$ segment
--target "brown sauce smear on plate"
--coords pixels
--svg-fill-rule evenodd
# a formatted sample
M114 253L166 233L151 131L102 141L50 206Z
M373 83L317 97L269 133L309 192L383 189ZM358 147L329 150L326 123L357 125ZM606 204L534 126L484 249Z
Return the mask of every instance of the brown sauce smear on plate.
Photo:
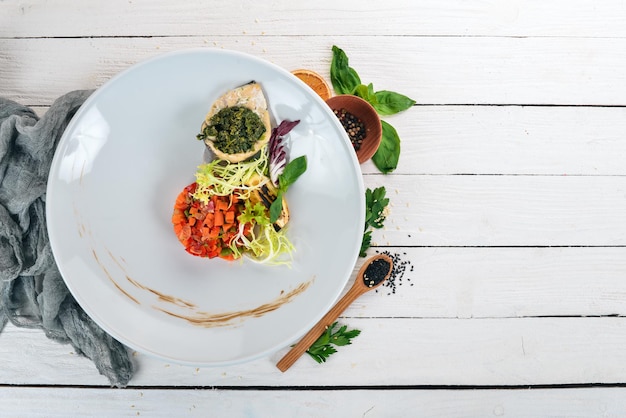
M234 320L244 320L248 318L259 317L276 310L282 306L290 302L296 297L305 291L313 281L312 279L302 283L292 290L288 292L281 291L280 295L272 301L265 303L254 308L237 311L213 313L200 311L195 312L191 314L182 314L172 312L157 306L152 306L156 309L166 314L185 320L193 325L207 328L231 325Z
M194 325L207 328L231 325L235 321L242 321L248 318L260 317L285 305L304 292L314 280L314 277L307 281L299 284L295 289L289 291L281 290L279 296L271 301L252 308L243 310L212 313L198 310L197 306L193 303L172 295L168 295L144 285L129 276L124 266L111 251L105 248L108 255L124 274L127 281L135 287L148 292L157 297L158 301L173 305L191 312L187 313L174 312L161 306L152 305L153 308L168 315L184 320ZM141 305L138 299L132 295L118 283L100 259L97 252L93 247L92 241L92 254L96 262L107 277L120 292L137 304ZM75 209L75 214L77 219L79 236L84 239L86 234L91 238L91 232L81 220L80 213Z

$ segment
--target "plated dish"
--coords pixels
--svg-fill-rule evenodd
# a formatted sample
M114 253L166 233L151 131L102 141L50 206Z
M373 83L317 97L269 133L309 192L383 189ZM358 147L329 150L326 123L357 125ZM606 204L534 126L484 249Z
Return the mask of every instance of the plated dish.
M258 58L237 52L212 49L195 49L162 55L131 67L102 86L82 106L66 130L58 146L50 173L47 197L48 228L54 256L70 291L87 313L107 332L133 349L171 361L200 366L232 364L263 356L289 345L306 332L335 302L353 271L361 241L364 212L364 191L359 165L344 130L328 106L309 87L287 71ZM272 128L284 120L301 120L289 134L289 158L307 157L307 169L285 194L289 204L288 236L295 249L290 265L265 265L242 258L234 261L194 257L182 250L172 227L172 206L183 186L193 183L195 168L208 161L204 144L195 138L211 104L225 91L255 79L265 92Z

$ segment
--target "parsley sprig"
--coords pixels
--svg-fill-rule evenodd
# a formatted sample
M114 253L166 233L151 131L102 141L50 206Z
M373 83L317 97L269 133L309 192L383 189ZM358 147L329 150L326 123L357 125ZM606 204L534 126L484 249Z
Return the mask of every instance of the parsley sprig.
M323 363L331 355L337 352L336 348L332 346L343 346L351 344L351 340L359 335L361 331L357 329L349 330L348 332L346 325L341 326L338 330L334 331L338 323L334 322L311 346L306 352L318 363Z
M372 232L371 228L379 229L383 227L383 223L386 218L386 208L389 203L389 199L385 197L386 195L386 190L384 185L373 190L368 188L366 191L365 196L366 209L364 231L359 257L366 257L366 251L371 245L371 238Z

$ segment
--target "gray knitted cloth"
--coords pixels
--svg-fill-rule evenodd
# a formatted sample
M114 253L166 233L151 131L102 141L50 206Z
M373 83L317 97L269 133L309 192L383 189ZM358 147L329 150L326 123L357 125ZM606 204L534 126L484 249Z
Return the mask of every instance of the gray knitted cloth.
M92 91L75 91L58 98L40 120L31 109L10 100L0 98L0 332L9 320L18 327L40 327L49 338L64 343L70 343L78 353L84 355L92 360L101 374L107 377L113 386L126 387L135 371L128 349L99 328L83 311L68 291L54 261L47 233L45 214L45 196L48 174L55 149L69 121Z

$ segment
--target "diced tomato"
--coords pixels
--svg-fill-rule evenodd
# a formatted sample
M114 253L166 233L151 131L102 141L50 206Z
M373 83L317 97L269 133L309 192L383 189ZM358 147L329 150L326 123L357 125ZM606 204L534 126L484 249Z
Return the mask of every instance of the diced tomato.
M219 226L217 227L224 225L224 214L222 211L216 210L215 214L214 215L214 226Z
M184 188L176 199L171 220L175 234L188 253L196 256L212 258L217 257L228 260L234 260L235 256L230 246L239 228L237 217L241 212L243 205L235 194L228 196L221 196L213 195L207 205L195 199L192 196L197 186L195 182ZM250 226L245 226L243 231L248 231Z

